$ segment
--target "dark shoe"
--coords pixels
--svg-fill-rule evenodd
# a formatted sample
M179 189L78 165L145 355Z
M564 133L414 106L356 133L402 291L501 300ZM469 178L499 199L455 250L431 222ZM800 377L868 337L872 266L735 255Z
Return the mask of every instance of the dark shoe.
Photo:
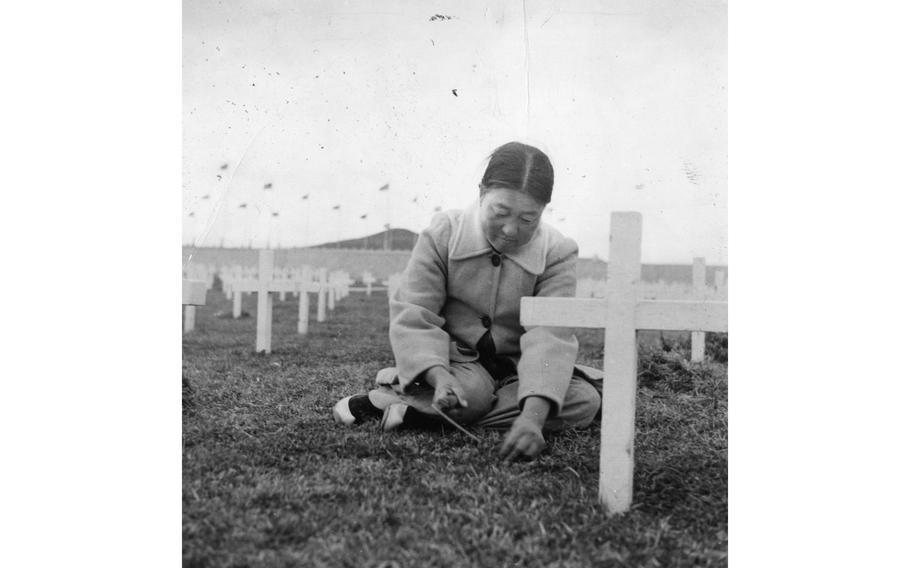
M363 394L359 395L354 395L343 398L333 407L333 415L335 422L348 426L361 423L369 419L379 418L383 416L383 411L372 405L367 395Z

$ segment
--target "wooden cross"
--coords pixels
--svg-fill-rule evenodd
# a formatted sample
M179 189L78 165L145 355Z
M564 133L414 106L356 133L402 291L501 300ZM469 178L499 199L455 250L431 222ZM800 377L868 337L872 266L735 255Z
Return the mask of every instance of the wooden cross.
M317 301L317 322L324 322L326 318L326 297L328 293L329 285L328 283L327 268L320 268L318 272L318 281L319 287Z
M258 278L233 281L231 289L234 294L234 312L238 311L238 300L243 292L257 293L257 319L255 352L271 353L271 330L273 299L270 292L280 291L283 287L284 282L278 282L273 279L274 257L274 250L259 250L259 267Z
M275 269L272 279L278 281L291 279L290 275L288 274L286 270L280 269ZM283 289L278 292L279 295L278 300L284 302L286 299L287 290Z
M350 277L349 273L345 271L341 271L339 279L340 287L340 294L338 298L340 300L345 298L349 296L351 287L355 281Z
M327 302L329 311L334 311L335 307L335 304L338 292L338 273L333 271L328 277Z
M324 269L320 271L321 281L317 283L305 279L275 279L273 271L274 263L274 250L259 250L259 278L233 281L231 287L234 294L235 313L239 312L239 298L243 292L257 293L257 319L256 352L271 353L271 326L272 320L273 292L300 292L300 301L298 315L298 333L305 334L308 330L309 292L319 292L319 306L317 314L317 321L321 322L325 320L325 293L326 287Z
M309 292L324 293L321 283L313 281L312 269L308 266L304 266L298 273L295 279L297 292L299 297L298 314L298 334L304 334L308 333L309 312Z
M199 280L192 280L184 279L182 289L182 304L184 307L184 334L194 330L195 322L195 307L205 305L206 299L206 282Z
M637 371L636 330L661 330L726 332L727 328L727 302L639 300L637 288L640 279L642 220L639 212L614 212L611 217L610 247L605 299L523 297L521 301L521 325L526 326L585 327L605 329L604 373L600 459L599 498L610 513L623 513L631 506L634 458L634 429Z
M362 276L362 281L366 286L366 295L371 297L373 283L376 282L376 278L368 271L365 271Z
M229 267L223 267L220 272L219 275L222 281L222 290L227 300L232 300L233 296L231 286L233 281L240 279L240 267L236 265Z

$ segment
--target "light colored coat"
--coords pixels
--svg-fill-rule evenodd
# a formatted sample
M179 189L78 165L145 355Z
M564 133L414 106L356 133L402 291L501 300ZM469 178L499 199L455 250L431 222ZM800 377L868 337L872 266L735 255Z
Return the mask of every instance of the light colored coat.
M520 298L524 296L575 297L577 249L576 243L542 222L529 242L512 253L503 253L499 267L491 262L493 250L482 231L479 200L463 211L449 211L437 214L419 237L411 256L398 291L390 301L390 337L401 387L406 387L428 368L437 365L450 369L450 362L477 359L474 349L486 330L482 322L485 315L491 320L491 332L498 356L506 356L516 363L519 379L519 402L529 396L541 396L555 404L557 413L561 410L578 350L577 338L568 329L543 327L523 328L519 322Z

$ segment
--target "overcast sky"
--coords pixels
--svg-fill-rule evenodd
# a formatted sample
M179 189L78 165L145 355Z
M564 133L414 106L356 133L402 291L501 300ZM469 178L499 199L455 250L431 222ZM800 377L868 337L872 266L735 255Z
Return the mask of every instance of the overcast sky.
M549 155L557 172L553 200L545 219L579 242L581 255L608 257L609 211L638 210L644 215L644 262L686 262L703 255L710 264L727 262L727 151L726 2L712 1L414 1L303 2L289 1L183 0L184 240L206 245L300 246L381 231L385 223L418 231L427 224L435 208L461 208L475 199L486 156L499 144L516 139L537 145Z

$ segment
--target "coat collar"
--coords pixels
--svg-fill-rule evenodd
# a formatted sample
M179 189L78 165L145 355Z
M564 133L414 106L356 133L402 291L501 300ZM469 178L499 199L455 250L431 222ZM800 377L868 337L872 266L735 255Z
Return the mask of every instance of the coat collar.
M483 232L481 224L479 199L464 211L454 233L450 254L450 260L463 260L492 253L492 249ZM526 271L535 275L543 274L546 264L547 247L549 232L542 222L538 227L530 241L515 251L502 253L504 257L513 261Z

